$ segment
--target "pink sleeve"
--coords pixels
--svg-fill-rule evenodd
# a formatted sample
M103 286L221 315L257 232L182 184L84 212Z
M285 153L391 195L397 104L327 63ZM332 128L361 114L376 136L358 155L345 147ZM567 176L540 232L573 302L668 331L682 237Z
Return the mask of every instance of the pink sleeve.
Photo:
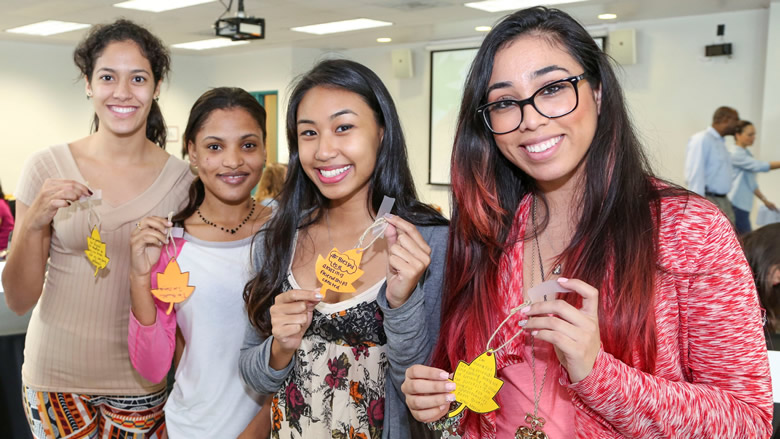
M611 426L622 435L629 437L656 437L769 438L772 430L772 394L768 360L757 295L750 270L731 226L723 215L701 210L692 201L688 207L698 222L686 231L684 252L681 256L694 276L675 275L689 286L686 292L681 289L679 318L672 320L659 320L658 325L659 332L665 325L678 325L676 332L679 338L681 365L688 376L685 381L667 379L639 371L601 350L598 355L591 374L581 381L569 386L580 398L575 404L584 404L586 413L595 413L596 419ZM669 352L660 351L657 358L673 358ZM655 300L664 300L659 294Z
M169 305L154 298L157 309L155 323L149 326L142 325L135 317L131 309L128 328L128 348L131 362L136 370L146 379L157 384L163 380L170 369L176 343L176 313L174 309L170 314L166 314ZM157 273L163 272L169 260L164 250L157 264L151 269L151 290L157 287ZM185 242L183 239L174 238L179 255Z

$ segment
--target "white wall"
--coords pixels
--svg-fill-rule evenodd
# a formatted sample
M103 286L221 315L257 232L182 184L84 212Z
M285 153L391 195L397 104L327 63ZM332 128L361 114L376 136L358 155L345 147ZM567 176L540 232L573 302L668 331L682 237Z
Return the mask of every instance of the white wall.
M766 55L766 65L763 88L764 96L762 116L760 120L761 125L757 127L758 131L756 153L765 160L780 160L780 10L780 0L776 0L771 3L768 16L769 26ZM759 185L765 196L776 204L780 206L780 169L767 173L759 174L758 179Z
M634 119L659 175L682 184L685 146L690 135L708 126L715 108L723 104L735 107L742 117L756 122L759 133L757 156L780 158L780 110L775 103L780 95L780 25L780 3L773 2L770 10L758 10L613 24L609 28L635 28L637 32L638 61L636 65L624 66L619 73ZM423 43L409 46L382 46L329 53L314 49L290 48L259 50L247 54L206 56L174 56L171 82L163 88L161 103L167 122L183 131L189 109L196 98L210 86L239 86L251 91L274 90L279 91L279 159L287 157L284 118L289 82L323 57L336 56L347 57L366 64L382 78L396 102L407 139L411 167L421 199L449 209L449 189L445 187L428 185L429 53ZM0 106L0 129L3 134L0 174L7 192L13 192L21 165L30 152L53 143L77 139L87 134L91 115L91 104L85 100L82 83L74 83L77 73L70 58L72 47L0 42L0 95L4 105ZM411 48L413 55L414 76L409 79L396 79L392 73L390 52L398 47ZM717 24L726 24L725 41L734 44L733 58L704 59L704 45L716 42L715 29ZM780 203L779 175L762 175L759 181L769 197ZM168 150L177 155L181 144L168 144Z
M78 80L77 71L72 60L72 50L61 47L22 43L0 42L0 128L2 148L0 154L0 176L5 193L13 193L23 161L32 152L49 145L83 137L89 130L92 115L90 102L85 99L84 83Z
M72 60L73 46L51 45L0 41L0 134L0 176L5 193L14 193L22 166L29 155L33 152L54 144L74 141L89 134L93 113L92 103L86 99L84 84ZM169 81L163 83L159 101L168 125L178 126L181 137L191 106L197 97L210 86L213 75L210 63L199 57L175 55L172 60L173 69ZM168 142L167 151L179 156L181 142Z
M637 64L624 66L620 75L634 121L653 161L658 175L684 185L684 165L686 144L692 134L709 126L715 109L723 104L738 109L740 117L756 122L761 121L767 29L766 10L753 10L740 12L624 23L619 27L637 29ZM704 58L704 46L718 42L715 36L717 24L726 24L725 41L733 44L734 55L730 57Z

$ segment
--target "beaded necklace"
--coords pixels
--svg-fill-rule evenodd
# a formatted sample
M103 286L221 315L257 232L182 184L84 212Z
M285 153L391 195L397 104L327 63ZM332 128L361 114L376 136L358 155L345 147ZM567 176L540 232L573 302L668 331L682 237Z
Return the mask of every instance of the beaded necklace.
M252 206L250 211L246 218L235 228L227 228L210 221L204 217L201 213L199 208L197 209L197 213L201 220L206 224L218 228L227 233L234 234L245 224L247 223L252 216L255 210L256 203L254 199L252 199Z

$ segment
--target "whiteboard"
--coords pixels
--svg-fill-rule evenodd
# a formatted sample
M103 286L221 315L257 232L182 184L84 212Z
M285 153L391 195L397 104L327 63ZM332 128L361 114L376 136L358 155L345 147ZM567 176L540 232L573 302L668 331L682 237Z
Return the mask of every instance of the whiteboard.
M464 49L431 51L430 116L429 131L430 135L429 150L429 184L437 184L446 185L450 184L450 161L459 111L465 82L469 69L478 49L473 47Z

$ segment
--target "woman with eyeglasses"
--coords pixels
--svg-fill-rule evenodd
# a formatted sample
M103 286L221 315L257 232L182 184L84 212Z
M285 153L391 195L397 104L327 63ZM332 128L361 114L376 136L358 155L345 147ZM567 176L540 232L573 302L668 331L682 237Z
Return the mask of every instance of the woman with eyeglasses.
M414 417L436 429L470 438L767 437L771 431L772 403L770 376L756 291L749 268L728 220L707 201L654 176L632 126L619 84L608 59L581 25L562 11L540 7L514 12L491 30L478 51L466 83L452 157L453 206L439 336L430 367L418 364L408 369L402 389ZM503 384L494 398L500 408L482 415L467 409L462 416L446 417L448 412L461 409L452 390L461 385L448 380L460 361L470 362L487 351ZM553 289L565 293L541 295L535 287L554 278Z

